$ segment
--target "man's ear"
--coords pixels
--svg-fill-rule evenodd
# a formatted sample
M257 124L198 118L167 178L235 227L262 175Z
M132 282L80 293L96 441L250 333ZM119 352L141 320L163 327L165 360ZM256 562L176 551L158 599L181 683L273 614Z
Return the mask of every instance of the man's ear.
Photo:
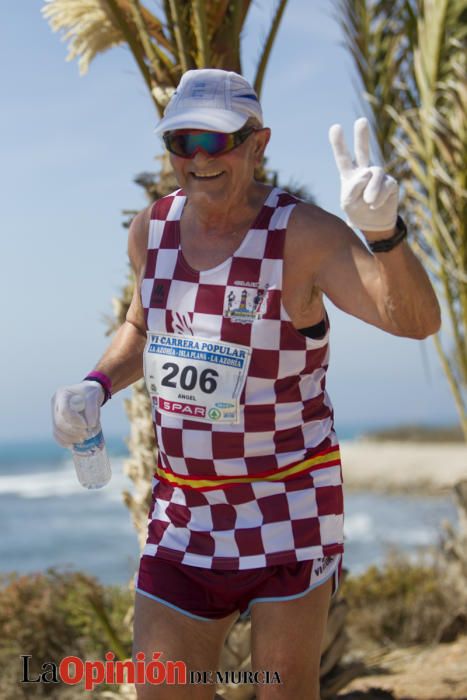
M270 139L271 134L271 130L268 128L263 128L258 135L257 139L254 153L257 164L261 163L263 158L264 152Z

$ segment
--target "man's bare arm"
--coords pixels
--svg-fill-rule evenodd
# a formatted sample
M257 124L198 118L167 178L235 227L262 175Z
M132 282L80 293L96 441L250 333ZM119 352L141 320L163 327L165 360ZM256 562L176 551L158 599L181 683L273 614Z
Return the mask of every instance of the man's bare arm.
M305 265L313 285L321 289L338 308L388 332L399 336L422 339L438 331L440 326L440 309L434 290L423 267L406 243L402 242L391 251L374 255L368 251L355 233L340 219L319 208L302 205L295 218L295 226L298 230L296 249L301 252L299 263L305 275Z
M110 344L94 369L108 375L112 381L112 388L113 394L139 380L143 375L143 352L146 341L146 328L140 294L140 288L145 265L150 215L150 207L135 216L130 226L128 240L128 254L136 279L133 296L124 322L116 332Z
M405 241L401 243L391 251L374 255L369 252L351 229L339 219L329 216L325 234L327 238L326 253L316 277L316 283L339 308L360 318L372 314L375 325L395 335L413 338L422 339L438 331L440 327L440 309L437 298L426 272Z
M323 254L316 269L316 283L338 307L395 335L421 339L438 331L440 327L440 308L434 291L426 272L405 241L394 246L390 251L371 254L349 227L337 218L322 212L320 230L323 235L319 242ZM398 182L379 166L370 166L370 130L367 118L360 118L354 122L354 158L347 147L342 126L336 123L329 129L329 137L340 178L341 189L340 198L341 207L354 228L362 230L369 242L381 241L392 237L395 232L399 198Z

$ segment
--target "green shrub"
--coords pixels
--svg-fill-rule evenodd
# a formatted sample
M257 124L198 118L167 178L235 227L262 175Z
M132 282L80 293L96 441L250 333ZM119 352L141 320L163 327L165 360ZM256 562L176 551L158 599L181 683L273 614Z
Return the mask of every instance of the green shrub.
M124 618L132 602L132 594L124 588L101 585L96 579L78 572L61 572L49 568L45 573L37 573L26 575L11 574L0 576L0 668L0 697L4 700L16 700L21 697L46 697L53 694L57 698L71 698L71 688L61 684L21 684L21 655L29 654L33 657L30 662L31 678L40 672L43 663L52 661L58 664L65 655L76 655L84 659L104 659L105 651L113 651L117 658L128 657L131 653L131 630L124 622ZM78 686L73 689L74 697L78 697ZM98 697L95 690L92 697Z
M369 642L381 645L406 645L436 642L441 626L456 613L457 598L447 586L442 570L435 565L412 563L401 554L391 554L382 569L372 566L360 576L348 576L343 585L343 592L349 604L348 626L351 636L359 643Z

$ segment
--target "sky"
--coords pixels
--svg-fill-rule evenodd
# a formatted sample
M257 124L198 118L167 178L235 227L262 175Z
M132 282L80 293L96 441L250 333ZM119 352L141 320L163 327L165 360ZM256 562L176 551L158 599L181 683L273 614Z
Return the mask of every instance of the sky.
M76 61L65 62L67 48L42 17L40 0L0 3L1 50L0 171L1 214L0 297L2 305L0 440L48 439L51 435L50 399L58 386L79 382L96 363L108 344L105 317L112 314L112 298L118 296L128 274L127 231L122 227L123 209L138 210L147 206L143 190L132 181L140 172L156 170L163 143L152 133L158 118L129 51L120 47L96 58L86 76L80 77ZM279 171L281 184L305 184L320 206L339 216L339 179L327 135L330 125L339 121L350 138L354 119L362 114L350 60L342 44L342 34L331 12L331 1L289 0L265 78L262 101L266 124L273 130L267 154L269 166ZM388 426L406 423L452 423L458 417L431 338L423 341L394 337L339 311L327 300L332 329L328 390L335 409L337 426ZM243 73L251 81L272 8L271 0L255 0L243 36ZM129 427L122 403L130 389L115 395L103 410L102 423L105 434L125 437Z

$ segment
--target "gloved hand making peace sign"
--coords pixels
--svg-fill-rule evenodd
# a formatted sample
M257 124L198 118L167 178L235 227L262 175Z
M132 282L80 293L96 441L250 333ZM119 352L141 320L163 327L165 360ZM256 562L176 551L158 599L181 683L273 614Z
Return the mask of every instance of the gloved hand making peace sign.
M366 232L392 231L397 221L398 197L398 184L393 178L385 173L382 167L370 166L369 151L369 126L366 118L359 118L354 125L354 143L355 159L353 160L347 148L344 138L343 130L340 124L332 125L329 131L329 138L340 175L341 183L341 193L340 200L341 206L347 216L349 225Z

